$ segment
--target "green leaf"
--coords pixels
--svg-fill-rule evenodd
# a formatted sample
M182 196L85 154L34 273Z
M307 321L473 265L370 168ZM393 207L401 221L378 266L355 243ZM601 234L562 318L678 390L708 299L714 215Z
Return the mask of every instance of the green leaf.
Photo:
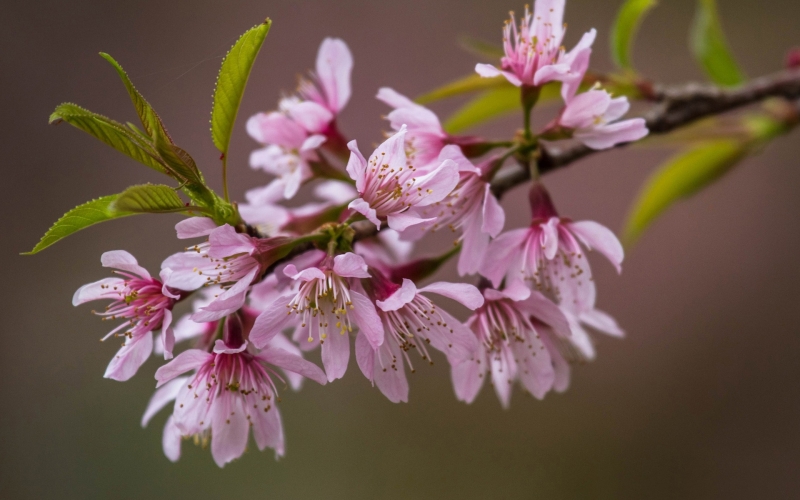
M476 74L472 74L444 85L425 94L416 98L415 101L420 104L425 104L439 100L463 94L484 90L499 88L516 88L503 77L486 78Z
M158 185L147 184L130 187L120 194L112 207L118 211L137 213L171 213L187 211L187 207L172 187L164 185Z
M459 43L463 49L477 56L495 59L499 59L505 56L504 48L495 44L482 40L466 36L459 39Z
M245 32L234 45L223 61L216 84L211 120L211 131L214 144L223 155L227 154L233 128L245 88L253 65L271 25L271 19L266 19L263 23Z
M626 0L619 11L611 34L611 48L612 56L616 64L621 68L630 69L632 68L631 56L632 44L642 20L649 10L656 6L656 0Z
M624 232L626 242L633 243L653 220L676 201L690 196L707 186L727 172L748 153L749 145L747 141L728 139L718 139L680 153L669 160L652 175L643 188L629 215Z
M52 226L33 249L25 254L30 255L35 254L41 251L73 233L97 223L134 214L130 212L115 209L114 205L119 195L112 195L99 198L83 204L69 211Z
M158 114L134 86L127 74L118 62L106 53L100 53L101 57L107 60L116 70L123 82L135 107L144 129L144 134L129 123L131 130L141 136L149 136L157 151L172 174L179 181L197 185L205 185L203 177L192 158L186 152L175 145Z
M698 0L697 8L690 36L691 47L696 59L714 83L725 86L734 86L743 82L745 78L729 49L719 18L715 0Z
M49 120L51 124L64 121L86 132L120 152L141 163L162 173L167 173L167 167L161 163L153 146L140 136L122 124L98 114L92 112L71 103L65 103L58 106L51 115Z

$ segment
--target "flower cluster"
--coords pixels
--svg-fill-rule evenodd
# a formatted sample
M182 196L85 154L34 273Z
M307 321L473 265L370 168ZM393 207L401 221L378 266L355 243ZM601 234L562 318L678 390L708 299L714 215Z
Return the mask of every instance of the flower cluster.
M102 319L123 321L107 335L123 338L123 344L108 366L106 377L121 381L131 378L152 355L170 360L154 372L158 385L141 421L144 427L157 412L172 405L164 430L163 447L169 460L178 460L184 437L209 448L219 467L243 455L251 430L258 449L272 448L279 457L286 451L279 406L282 382L299 391L305 377L323 385L346 376L352 347L359 370L392 403L409 401L409 372L440 357L450 365L456 398L472 403L488 375L503 406L508 407L515 380L536 398L567 389L571 363L595 356L586 327L618 337L623 333L611 317L596 309L596 291L586 250L597 250L620 271L624 250L612 232L594 221L575 222L559 215L544 185L535 177L529 190L531 225L503 232L507 217L492 188L492 179L511 157L534 170L538 139L574 139L596 149L643 137L647 132L641 119L618 121L628 110L627 100L597 88L578 93L588 67L594 29L569 53L562 48L564 0L537 0L533 14L526 10L518 28L513 17L504 29L505 54L499 66L477 65L481 76L501 76L530 96L547 83L560 82L565 105L555 120L537 135L528 129L507 143L447 134L435 113L387 87L379 90L377 98L394 109L386 116L393 131L367 156L341 133L337 119L351 97L352 55L342 39L324 39L312 76L302 80L295 94L280 100L276 111L256 114L247 123L247 132L264 147L253 152L249 163L275 177L266 185L246 192L247 203L229 205L230 219L195 211L176 225L177 238L195 243L163 260L159 279L153 278L127 251L104 253L101 264L116 269L117 275L79 288L72 303L110 299ZM450 250L411 259L412 251L429 233L452 231L455 242ZM458 274L473 283L423 282L455 254ZM310 187L318 201L290 208L282 203ZM173 309L191 296L193 309L173 323ZM445 309L452 304L467 318L464 322ZM308 360L318 349L322 368Z

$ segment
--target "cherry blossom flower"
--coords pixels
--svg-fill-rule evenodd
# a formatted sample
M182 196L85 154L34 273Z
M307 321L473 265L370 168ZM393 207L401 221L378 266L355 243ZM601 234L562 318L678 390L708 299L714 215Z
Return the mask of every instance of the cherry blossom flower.
M594 29L587 32L570 52L566 53L562 45L565 29L563 22L565 0L536 0L533 14L530 13L527 6L518 28L512 11L510 20L505 23L503 37L505 56L501 58L501 68L486 64L479 64L474 68L478 74L484 77L504 76L514 86L540 86L551 81L574 82L583 76L578 70L584 62L588 60L596 34Z
M348 102L351 92L350 76L353 64L352 55L344 42L338 39L326 38L320 47L317 58L316 71L310 80L301 80L299 95L282 99L279 104L279 110L268 113L260 113L253 116L247 121L247 131L252 138L267 146L252 153L250 159L251 166L277 176L276 183L283 188L284 197L290 199L296 194L301 184L312 176L311 163L319 160L317 150L325 141L343 145L343 140L335 125L335 118Z
M475 399L487 374L491 373L492 383L503 408L509 406L513 381L519 381L526 390L538 399L542 399L549 390L553 388L556 378L553 355L554 350L548 342L548 338L555 336L569 336L571 332L567 320L559 308L540 293L531 291L520 282L516 282L502 290L488 289L484 290L485 303L470 318L467 323L480 343L474 358L458 360L451 364L451 373L455 391L458 399L470 403Z
M351 178L356 181L356 188L361 197L350 203L349 207L362 214L379 228L382 220L386 220L390 228L401 232L408 227L427 221L417 214L416 209L441 201L453 190L459 181L458 166L451 160L445 160L437 165L419 168L409 164L404 147L407 127L403 126L398 132L389 138L376 149L368 161L362 156L355 141L351 141L348 146L352 152L347 167L347 171Z
M209 219L189 219L176 225L179 237L187 238L208 235L208 241L189 248L186 252L175 254L165 260L162 264L163 269L169 270L166 280L168 286L181 290L190 291L205 287L215 287L219 292L213 301L192 316L196 321L205 322L221 318L239 309L245 302L247 293L251 284L262 272L266 263L270 262L269 253L288 241L284 237L261 239L238 233L228 224L215 228Z
M153 331L161 327L162 333L164 359L171 359L174 340L174 335L171 327L172 319L172 308L180 297L179 293L151 276L147 270L139 265L136 259L127 251L110 251L103 254L100 260L103 266L117 269L115 273L122 277L104 279L80 287L75 293L72 301L74 306L96 300L113 300L102 312L95 312L105 320L123 319L126 321L107 333L103 340L113 336L124 337L124 343L107 367L104 377L122 381L130 379L147 359L153 350ZM167 273L162 272L162 280Z
M448 136L444 131L438 117L429 109L414 102L390 88L384 87L378 91L377 98L395 109L388 114L387 118L395 131L399 131L405 124L407 128L405 147L408 160L420 167L425 166L435 161L443 147L447 144Z
M437 282L417 290L412 280L404 279L400 286L390 282L378 273L369 283L374 297L384 297L376 302L387 339L376 349L372 346L364 333L359 333L356 342L356 359L363 374L392 402L408 402L408 383L405 373L404 363L414 370L407 351L417 349L423 359L433 363L426 344L446 354L448 359L464 359L473 357L477 346L475 338L465 326L422 294L435 293L455 300L472 310L482 306L484 298L476 288L470 284Z
M326 139L325 135L317 134L309 135L303 126L285 114L277 111L265 114L261 113L250 118L246 124L249 135L267 147L251 152L250 164L253 168L260 169L277 177L274 182L283 189L284 198L289 199L296 194L302 183L312 177L311 163L319 159L316 150Z
M341 378L345 373L350 356L349 337L355 324L375 349L384 342L384 331L374 305L366 296L352 288L350 279L371 277L363 258L353 253L345 253L332 259L327 258L317 267L309 267L299 272L293 264L286 266L284 273L299 283L299 290L284 295L278 299L257 318L250 336L256 347L265 345L275 335L291 324L299 325L297 330L306 336L309 344L316 342L321 343L322 359L329 382Z
M510 231L502 234L491 243L487 254L492 256L484 260L481 273L492 281L496 288L505 277L507 283L522 280L535 290L551 295L556 302L567 305L572 311L583 312L594 309L596 291L589 264L581 245L589 249L595 249L605 256L620 273L624 252L622 246L612 231L596 222L590 221L575 222L558 216L547 192L540 183L534 183L530 192L530 197L533 220L529 227Z
M250 426L259 450L269 447L274 449L277 456L282 456L285 450L282 423L276 404L278 400L276 386L271 378L276 375L272 365L297 373L323 385L327 382L321 368L280 348L267 347L256 353L248 349L248 340L236 341L217 339L212 353L195 349L184 351L155 372L159 387L168 387L161 393L157 392L147 410L145 417L155 412L174 396L175 400L174 414L165 431L165 453L171 459L176 456L173 443L174 435L193 436L202 441L211 440L211 454L219 467L242 455L246 447ZM190 370L195 372L170 386L164 385ZM143 424L147 423L148 418L143 418Z
M648 133L645 120L641 118L634 118L617 122L631 108L626 96L614 98L606 91L596 88L580 94L569 96L566 105L558 119L557 126L571 131L573 137L592 149L606 149L621 143L635 141L645 137Z
M477 273L489 246L490 237L497 237L502 230L505 222L505 214L496 197L492 194L490 183L484 180L493 161L487 161L477 167L467 160L458 146L448 145L443 148L438 161L451 160L458 164L460 179L455 189L442 200L417 210L420 216L431 220L410 228L403 233L403 237L412 240L420 238L428 232L435 232L443 228L455 232L460 230L461 234L457 240L463 243L458 262L458 271L461 276Z

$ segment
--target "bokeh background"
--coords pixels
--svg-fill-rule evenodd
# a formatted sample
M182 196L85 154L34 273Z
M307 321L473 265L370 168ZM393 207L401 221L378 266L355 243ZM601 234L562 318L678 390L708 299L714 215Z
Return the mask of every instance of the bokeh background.
M244 118L257 111L273 109L281 92L293 90L296 76L311 68L322 37L343 36L355 54L354 96L341 119L342 129L365 147L380 138L387 109L372 97L385 84L412 96L470 72L477 58L461 50L456 41L463 34L497 42L508 9L522 10L522 1L172 1L111 2L96 0L22 2L5 2L0 23L2 130L2 341L0 365L0 498L642 498L796 498L800 493L800 264L798 134L783 137L706 191L669 211L629 253L621 277L602 259L594 259L600 307L614 314L629 333L625 340L599 339L597 361L575 369L571 390L539 401L515 391L511 409L503 412L489 386L470 407L455 401L444 360L413 375L410 404L392 405L360 375L354 361L346 378L324 388L310 383L297 395L285 390L282 407L289 454L281 461L253 449L221 471L207 452L185 441L181 461L173 465L163 456L160 441L165 412L143 430L138 422L154 386L155 358L126 384L101 378L117 343L98 343L106 325L69 302L76 287L106 275L98 263L102 251L127 248L152 270L181 245L173 236L174 216L141 216L91 228L33 257L21 256L65 210L96 196L118 192L130 184L161 180L155 174L69 126L49 127L46 119L56 104L69 100L123 121L136 118L115 72L95 54L101 50L114 54L164 119L177 142L192 153L215 186L219 185L218 164L208 131L211 92L222 55L240 33L269 15L275 22L250 80L230 154L232 192L237 196L268 179L247 167L248 152L256 145L244 133ZM629 149L598 154L545 178L562 213L619 228L638 187L670 150ZM800 3L793 0L719 1L732 48L751 77L780 69L786 49L800 42ZM643 24L634 58L642 73L665 83L703 79L687 52L687 34L693 8L692 0L663 1ZM600 30L592 67L611 70L607 37L619 1L568 0L568 48L591 26ZM527 223L523 189L505 198L509 229ZM519 122L515 116L480 130L496 138L511 134ZM445 114L459 102L434 107Z

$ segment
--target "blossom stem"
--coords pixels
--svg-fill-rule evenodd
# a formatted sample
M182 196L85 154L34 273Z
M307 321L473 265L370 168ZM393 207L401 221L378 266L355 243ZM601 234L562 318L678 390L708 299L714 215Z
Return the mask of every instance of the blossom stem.
M530 140L532 139L531 125L531 117L533 109L538 100L540 93L540 87L525 85L521 86L521 103L523 108L524 128L524 135L525 139Z
M224 152L221 157L222 165L222 174L223 194L225 202L230 202L228 187L227 178L227 156Z

